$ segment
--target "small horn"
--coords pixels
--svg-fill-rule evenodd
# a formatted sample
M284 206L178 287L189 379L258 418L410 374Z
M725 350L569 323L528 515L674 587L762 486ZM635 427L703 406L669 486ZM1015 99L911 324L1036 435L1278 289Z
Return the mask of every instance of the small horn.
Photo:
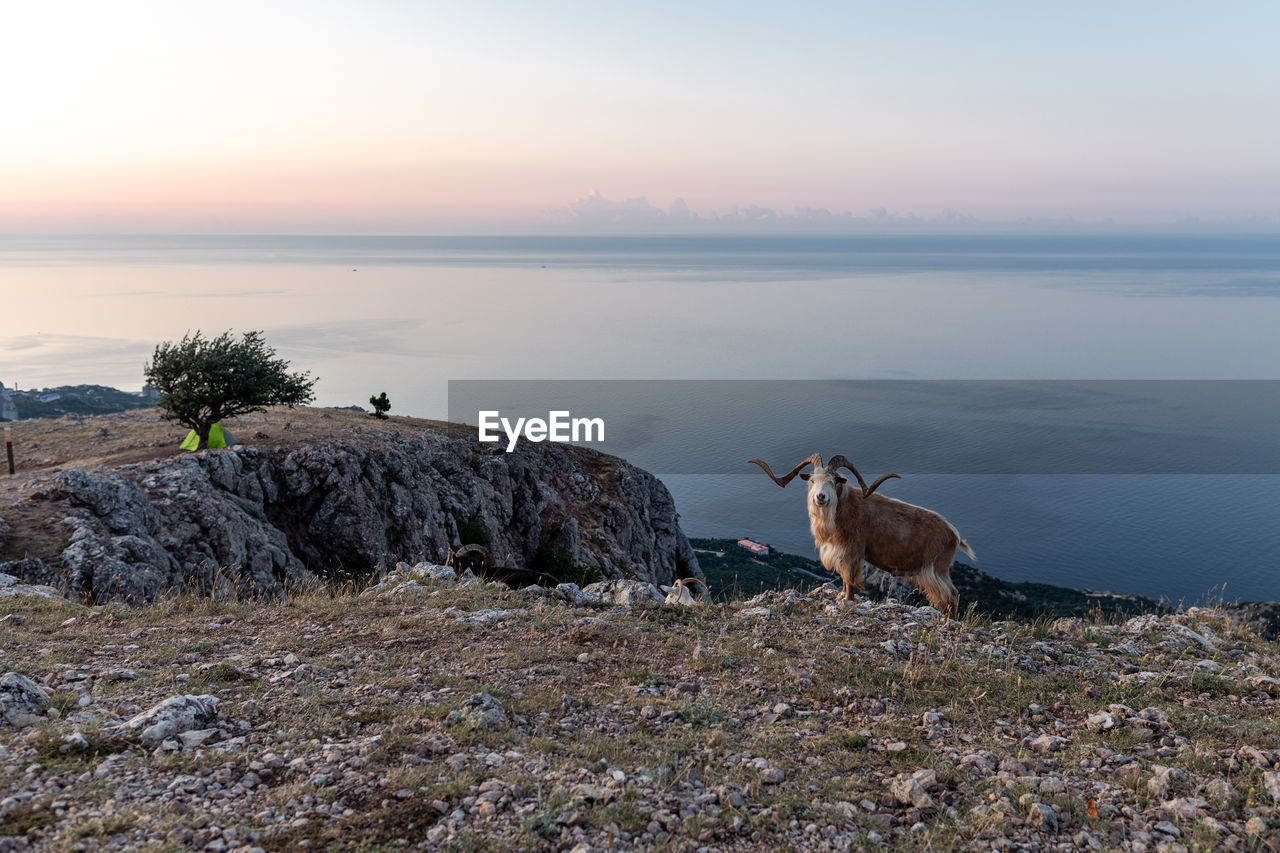
M753 463L759 465L772 480L781 487L785 487L803 468L809 465L813 465L820 468L823 464L820 454L814 453L782 478L775 476L769 466L761 460L757 459L748 460L749 463Z

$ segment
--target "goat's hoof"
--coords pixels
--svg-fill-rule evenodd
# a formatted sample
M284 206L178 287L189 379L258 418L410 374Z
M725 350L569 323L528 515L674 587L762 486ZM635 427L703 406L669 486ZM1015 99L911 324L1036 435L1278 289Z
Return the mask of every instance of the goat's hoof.
M849 607L851 603L850 599L841 596L836 599L836 603L838 607L843 608Z

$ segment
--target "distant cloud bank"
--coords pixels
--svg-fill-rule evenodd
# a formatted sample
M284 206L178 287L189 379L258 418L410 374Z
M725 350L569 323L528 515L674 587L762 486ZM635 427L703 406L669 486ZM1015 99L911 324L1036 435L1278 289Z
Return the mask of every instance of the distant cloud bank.
M726 211L700 213L691 209L683 198L676 197L664 210L643 196L618 201L609 199L595 189L565 206L549 212L542 224L556 230L593 233L797 233L952 232L961 233L1017 230L1036 231L1095 232L1101 230L1142 230L1204 232L1275 231L1280 228L1280 213L1239 218L1170 217L1163 222L1121 223L1111 219L1079 220L1072 218L1022 218L1011 220L983 220L964 211L948 210L934 216L920 216L913 213L894 213L881 206L860 216L850 211L835 212L821 207L770 208L753 204L732 206Z

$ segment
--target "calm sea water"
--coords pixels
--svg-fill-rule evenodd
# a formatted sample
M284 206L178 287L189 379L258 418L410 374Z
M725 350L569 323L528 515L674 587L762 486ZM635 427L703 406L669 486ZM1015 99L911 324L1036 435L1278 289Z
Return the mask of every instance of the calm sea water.
M620 238L170 237L0 238L0 381L25 388L86 381L138 389L142 366L154 344L191 330L262 329L282 354L319 377L319 405L359 404L385 389L397 414L444 416L448 379L864 379L1280 379L1280 237L1175 235L1110 236ZM1272 475L923 474L896 484L893 495L941 509L976 547L982 568L1001 576L1194 600L1221 586L1227 598L1280 599L1280 477ZM744 476L664 472L691 535L752 535L797 553L811 553L801 498ZM931 425L945 430L948 412L940 405Z

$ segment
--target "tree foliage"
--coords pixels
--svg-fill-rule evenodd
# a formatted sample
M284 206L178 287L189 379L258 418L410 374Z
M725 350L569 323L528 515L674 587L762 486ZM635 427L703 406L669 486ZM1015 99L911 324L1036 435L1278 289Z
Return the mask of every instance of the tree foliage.
M226 418L258 411L273 405L302 405L314 400L313 388L316 380L307 373L289 373L289 361L277 357L258 331L246 332L238 341L230 330L214 338L206 338L198 331L188 334L179 342L164 342L156 347L151 360L144 368L146 380L160 392L159 405L167 419L175 420L195 430L199 436L201 448L207 446L210 427Z
M374 409L372 416L381 419L387 419L386 413L391 407L388 396L384 390L379 396L370 396L370 403Z

